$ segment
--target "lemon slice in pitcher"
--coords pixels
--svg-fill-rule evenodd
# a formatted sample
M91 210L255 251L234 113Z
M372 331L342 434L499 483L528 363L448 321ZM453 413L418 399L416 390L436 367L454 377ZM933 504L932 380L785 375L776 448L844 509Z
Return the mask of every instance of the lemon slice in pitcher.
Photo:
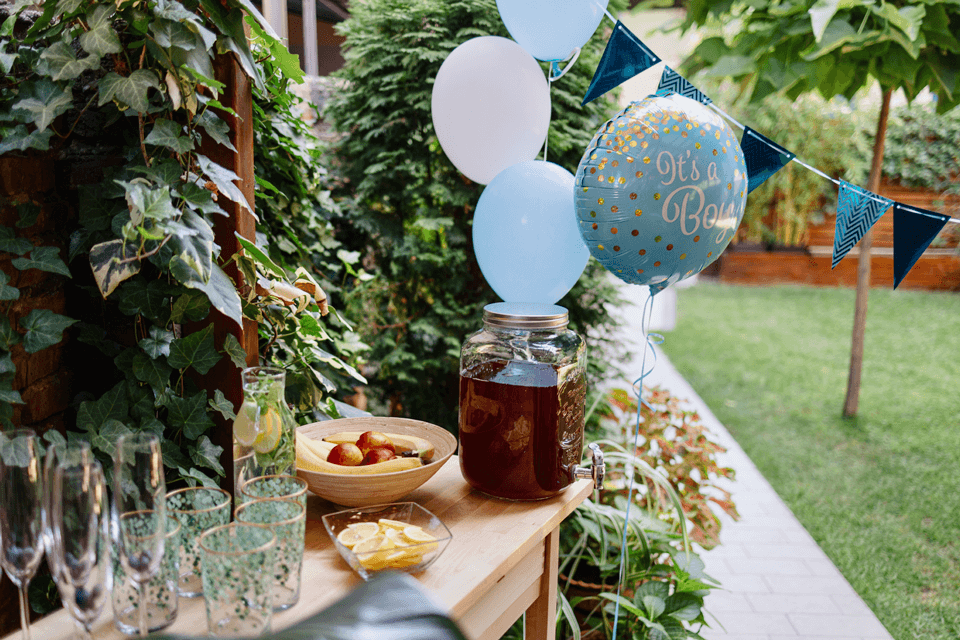
M259 408L257 404L253 402L245 402L241 405L233 424L233 431L235 440L240 444L244 446L249 446L253 445L259 434Z
M270 408L261 418L260 425L260 429L252 445L255 451L260 454L268 453L274 450L279 444L282 430L280 417L276 410Z

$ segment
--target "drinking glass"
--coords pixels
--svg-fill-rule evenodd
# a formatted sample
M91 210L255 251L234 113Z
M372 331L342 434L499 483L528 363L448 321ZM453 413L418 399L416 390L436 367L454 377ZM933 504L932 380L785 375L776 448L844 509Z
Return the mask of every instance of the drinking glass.
M138 627L141 638L148 633L147 621L146 584L159 570L164 554L164 537L166 530L166 490L159 438L151 433L137 433L121 436L117 443L114 468L113 511L117 552L124 570L130 580L136 585L140 602Z
M19 590L22 635L25 640L30 640L28 592L29 583L36 571L43 555L42 517L43 499L42 472L40 458L41 443L32 430L22 429L0 434L0 536L2 552L0 563L7 575Z
M93 460L93 455L89 443L82 441L52 444L47 447L44 462L43 482L44 486L44 499L42 515L43 527L44 547L47 551L46 556L48 566L55 581L59 581L59 568L57 564L56 554L49 552L53 547L53 535L50 520L52 512L53 500L54 474L58 464L61 460L73 462Z
M270 630L273 610L272 594L274 555L276 536L268 527L234 522L207 530L200 539L203 592L207 614L209 635L217 637L257 637Z
M229 524L231 514L231 494L224 490L210 487L189 487L167 493L166 501L168 514L174 515L182 525L181 535L179 541L179 595L185 597L197 597L203 594L200 560L199 539L203 532L216 526Z
M265 499L246 502L236 509L235 518L238 523L263 525L274 532L277 540L274 557L273 600L273 611L280 611L291 607L299 601L301 582L301 572L305 543L305 506L294 500Z
M295 500L306 507L306 497L308 486L305 480L296 476L286 475L269 475L252 478L239 487L240 498L237 506L252 500L267 499L284 499Z
M52 536L52 545L48 552L57 571L54 575L64 606L73 617L77 625L77 636L83 640L91 640L90 628L101 612L112 584L110 565L109 530L110 525L108 504L104 476L100 463L90 458L72 460L67 456L62 458L53 471L49 520Z

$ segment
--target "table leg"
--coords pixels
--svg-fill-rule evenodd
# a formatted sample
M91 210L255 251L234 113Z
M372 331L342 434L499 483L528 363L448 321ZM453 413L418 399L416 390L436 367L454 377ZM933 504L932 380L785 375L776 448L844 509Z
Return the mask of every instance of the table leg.
M537 598L526 611L524 639L529 640L554 640L556 632L556 620L557 598L559 551L559 528L556 528L545 537L544 562L544 570L541 577L539 594Z

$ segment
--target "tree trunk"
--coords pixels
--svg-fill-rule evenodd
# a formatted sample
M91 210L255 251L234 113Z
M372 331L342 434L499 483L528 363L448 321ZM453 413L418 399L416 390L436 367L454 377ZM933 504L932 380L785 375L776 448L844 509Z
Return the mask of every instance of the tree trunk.
M857 414L861 382L866 322L871 273L872 228L866 232L859 244L858 269L851 353L847 391L843 411L843 417L852 417ZM892 88L884 89L873 150L871 169L867 189L874 193L879 192L884 152L885 136L892 93Z

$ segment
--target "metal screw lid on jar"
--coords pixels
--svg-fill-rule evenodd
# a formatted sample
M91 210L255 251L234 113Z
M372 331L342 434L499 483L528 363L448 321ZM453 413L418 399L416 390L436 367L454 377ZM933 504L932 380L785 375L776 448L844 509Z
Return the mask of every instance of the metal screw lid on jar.
M516 329L545 329L565 327L568 323L568 310L558 305L532 303L510 302L491 303L484 307L483 318L484 323L494 327Z

